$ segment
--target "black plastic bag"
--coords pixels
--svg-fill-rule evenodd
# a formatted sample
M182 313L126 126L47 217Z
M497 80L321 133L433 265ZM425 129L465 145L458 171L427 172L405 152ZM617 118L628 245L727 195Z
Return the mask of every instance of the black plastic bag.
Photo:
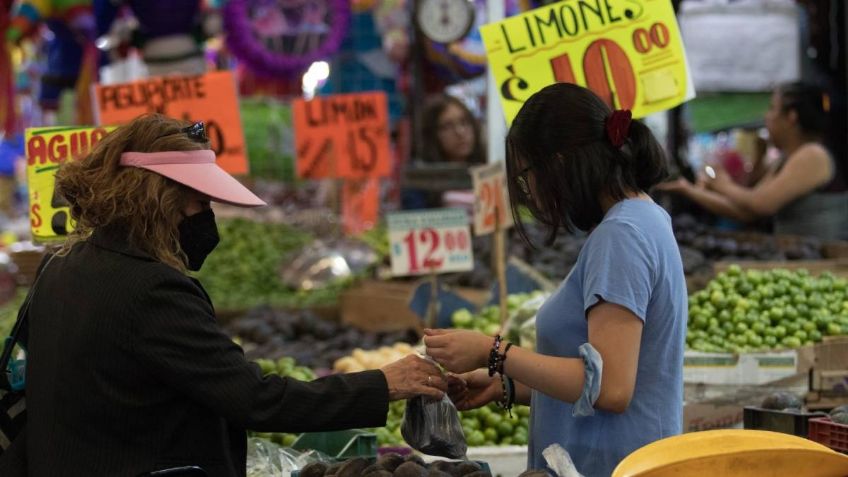
M440 401L425 397L418 397L408 400L401 429L402 436L411 447L425 454L455 459L463 458L467 450L467 445L457 410L451 400L445 395Z

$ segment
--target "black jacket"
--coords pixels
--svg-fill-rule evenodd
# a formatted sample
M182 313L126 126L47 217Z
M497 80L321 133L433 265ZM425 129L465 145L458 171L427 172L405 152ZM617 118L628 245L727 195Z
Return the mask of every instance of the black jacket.
M273 376L263 377L258 366L245 360L243 352L218 326L211 303L198 282L126 244L119 232L100 230L86 242L77 245L66 257L57 257L44 269L30 309L26 395L28 418L25 434L28 476L133 476L153 470L184 465L199 465L212 476L244 476L247 444L245 430L289 432L320 431L385 425L388 408L388 388L383 374L378 371L332 376L309 383Z

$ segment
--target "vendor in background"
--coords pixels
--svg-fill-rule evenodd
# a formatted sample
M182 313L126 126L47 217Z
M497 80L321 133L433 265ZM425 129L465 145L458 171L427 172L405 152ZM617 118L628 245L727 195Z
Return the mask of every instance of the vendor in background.
M506 164L513 212L518 230L523 231L519 207L528 207L537 221L547 226L549 246L561 230L579 229L590 233L571 273L537 313L536 352L478 332L461 330L425 330L426 353L452 373L467 373L451 380L450 396L461 410L484 406L491 402L531 404L529 467L538 470L546 466L542 451L556 443L568 450L579 472L588 477L608 477L623 458L646 444L682 432L683 360L688 298L680 255L668 214L646 194L666 176L666 158L647 126L631 119L630 111L612 110L592 91L574 84L560 83L546 87L529 98L517 115L507 137Z
M745 187L734 183L725 170L717 165L710 165L694 185L683 178L660 185L658 189L682 194L712 213L745 223L764 217L772 217L775 233L781 234L814 236L827 240L848 238L848 188L836 162L822 142L825 134L829 109L829 98L820 88L803 83L794 83L778 87L773 93L769 109L764 118L773 145L780 151L782 158L753 187Z
M464 103L457 98L447 95L440 95L429 100L424 112L422 122L422 163L452 163L470 166L484 164L486 160L480 123ZM419 189L405 189L402 194L403 208L408 209L441 207L441 192L427 191Z

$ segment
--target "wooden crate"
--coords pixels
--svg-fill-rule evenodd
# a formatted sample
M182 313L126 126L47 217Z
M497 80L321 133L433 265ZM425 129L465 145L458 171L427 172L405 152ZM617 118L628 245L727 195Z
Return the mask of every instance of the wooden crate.
M343 323L352 325L364 330L376 332L406 330L412 328L421 330L421 322L418 316L409 309L409 300L420 282L382 281L374 280L365 280L342 293L340 299L341 319ZM465 288L460 288L453 291L475 304L481 305L488 299L489 291Z
M744 269L759 270L767 270L780 269L793 270L806 269L813 275L818 275L825 272L829 272L836 276L848 278L848 259L826 259L824 260L798 261L742 261L726 262L722 261L714 263L714 270L716 274L726 271L730 266L735 264L740 266Z

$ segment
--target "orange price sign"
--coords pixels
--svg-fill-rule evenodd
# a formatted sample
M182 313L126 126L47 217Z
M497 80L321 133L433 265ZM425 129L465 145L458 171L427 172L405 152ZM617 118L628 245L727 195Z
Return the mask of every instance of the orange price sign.
M342 222L345 235L357 235L371 229L377 224L379 205L379 179L374 178L359 180L350 180L344 181L342 192Z
M495 231L498 226L502 229L510 228L514 223L509 204L508 191L506 186L504 162L495 163L471 168L472 179L475 197L474 218L474 227L475 235L480 236L489 234Z
M195 76L171 76L113 85L96 85L95 96L97 104L98 124L113 125L124 124L145 113L159 113L175 118L191 121L203 121L220 166L228 172L237 175L249 173L244 136L241 121L236 86L232 71L219 71Z
M292 103L295 132L296 169L298 177L312 179L341 177L351 179L358 179L389 176L391 167L389 140L388 105L385 92L368 92L320 97L309 100L296 100Z
M498 86L507 123L511 123L527 98L544 87L559 82L579 84L592 90L613 108L631 110L636 118L672 108L693 97L695 92L675 14L670 0L564 0L480 28L490 65Z

